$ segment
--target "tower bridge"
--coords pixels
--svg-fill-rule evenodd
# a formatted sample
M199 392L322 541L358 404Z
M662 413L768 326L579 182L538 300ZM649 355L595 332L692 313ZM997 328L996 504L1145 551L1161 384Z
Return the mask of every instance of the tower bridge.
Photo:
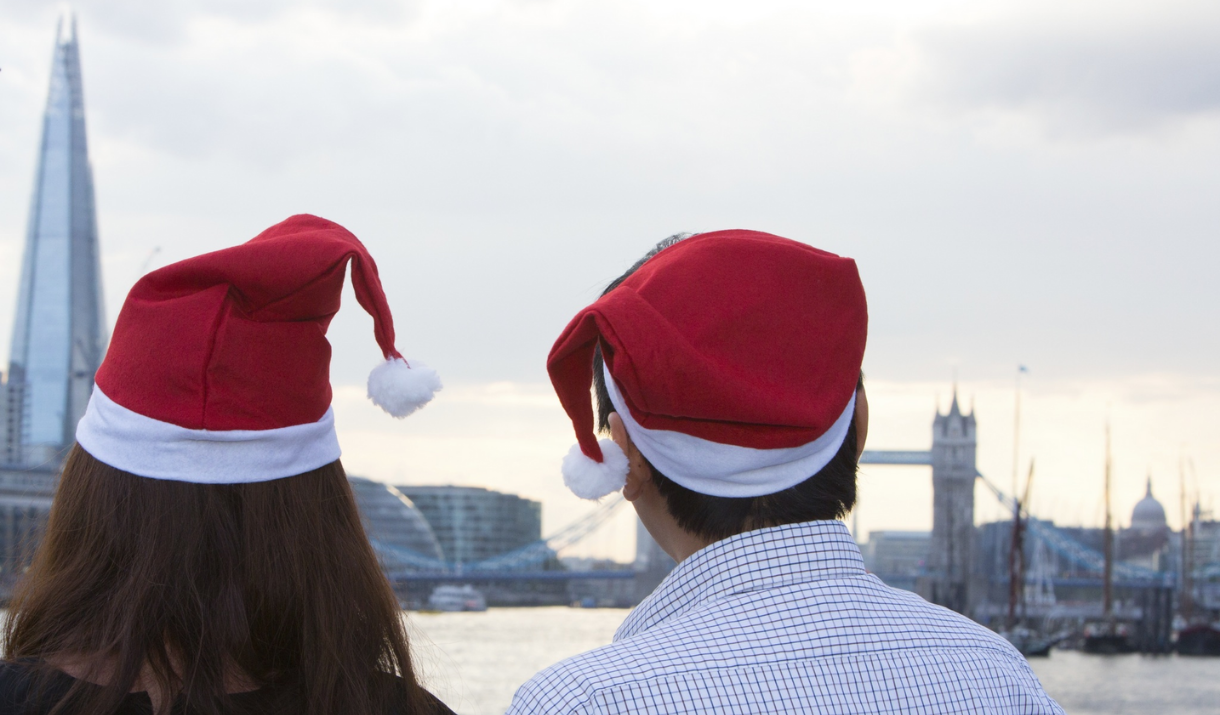
M904 451L864 450L860 464L930 466L932 470L933 500L933 526L927 564L927 573L917 581L917 591L928 600L962 613L968 612L971 605L970 577L973 572L974 534L974 488L976 476L977 426L973 413L962 414L955 391L947 414L936 413L933 423L932 448L928 451Z
M865 450L860 464L931 466L933 497L933 524L925 568L916 579L915 590L928 600L965 614L976 614L989 585L976 568L975 482L980 479L994 497L1011 513L1015 507L1013 497L1006 494L977 469L977 424L973 412L966 414L961 411L955 390L949 411L934 416L931 450ZM1092 577L1049 578L1051 585L1074 587L1099 585L1105 559L1098 550L1080 543L1049 522L1031 518L1024 523L1029 536L1036 544ZM1174 576L1136 564L1116 561L1113 572L1119 587L1173 586Z

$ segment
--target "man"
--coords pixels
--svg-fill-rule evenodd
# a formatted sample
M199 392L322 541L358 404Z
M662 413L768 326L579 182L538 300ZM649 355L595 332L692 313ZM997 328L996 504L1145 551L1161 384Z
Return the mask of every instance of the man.
M964 617L887 586L866 572L858 548L840 519L854 507L857 463L867 433L868 409L860 372L867 330L866 300L854 262L774 235L736 230L667 239L570 322L548 356L548 372L577 433L578 444L564 461L564 481L581 497L596 498L621 488L653 538L679 565L621 625L612 644L561 662L539 673L518 691L509 713L1063 713L1045 693L1023 658L1009 643ZM598 395L598 425L611 439L596 441L590 383Z

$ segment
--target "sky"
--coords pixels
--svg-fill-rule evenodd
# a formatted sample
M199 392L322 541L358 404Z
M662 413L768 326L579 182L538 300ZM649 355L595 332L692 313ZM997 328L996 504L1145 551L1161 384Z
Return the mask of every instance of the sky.
M946 409L956 380L962 405L974 404L980 424L979 468L1003 488L1012 483L1014 377L1025 364L1020 472L1035 458L1034 510L1061 523L1100 524L1105 421L1114 424L1114 509L1125 522L1149 475L1176 526L1181 463L1190 497L1212 505L1220 495L1220 328L1215 266L1220 258L1220 8L1211 2L857 1L325 0L82 0L74 4L9 0L0 9L0 357L8 354L16 287L57 19L71 8L78 15L91 157L94 166L108 319L113 322L127 289L147 269L243 241L293 213L310 212L341 222L365 242L380 265L404 353L436 367L447 385L434 404L403 422L389 420L365 401L361 384L379 358L368 321L349 294L331 332L340 437L349 471L392 482L473 484L542 499L546 531L560 527L590 507L563 492L556 466L574 439L545 378L544 356L566 321L659 239L676 232L752 227L856 258L868 293L871 332L864 366L873 403L872 448L927 448L934 409ZM926 468L867 467L862 474L858 529L929 529L931 489ZM624 514L588 553L628 554L632 528ZM996 518L995 500L979 486L979 519Z

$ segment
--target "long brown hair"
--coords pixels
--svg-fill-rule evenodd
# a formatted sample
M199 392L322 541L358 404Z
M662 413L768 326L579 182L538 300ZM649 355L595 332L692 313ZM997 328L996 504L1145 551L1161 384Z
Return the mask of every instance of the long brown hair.
M109 672L101 689L79 680L59 702L55 711L102 715L113 714L146 666L162 693L177 694L190 712L217 715L229 707L225 678L235 670L259 685L274 686L289 694L291 712L315 714L381 715L386 712L425 712L426 696L414 678L400 609L364 533L354 498L339 461L297 476L259 483L208 485L142 478L106 465L76 445L66 461L41 545L10 606L5 657L45 664L49 658L82 658L94 672ZM168 713L171 698L164 698L159 712Z

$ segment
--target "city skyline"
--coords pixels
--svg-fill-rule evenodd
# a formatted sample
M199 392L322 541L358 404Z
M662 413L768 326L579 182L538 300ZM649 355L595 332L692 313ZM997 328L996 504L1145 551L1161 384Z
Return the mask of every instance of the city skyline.
M1215 372L1217 301L1205 268L1216 261L1208 197L1218 187L1219 97L1168 82L1184 66L1208 68L1217 15L1201 2L1160 5L1154 23L1142 4L1084 5L1078 14L1005 3L964 14L962 3L864 4L853 10L763 2L749 11L720 4L625 5L613 11L578 2L419 5L411 11L373 4L300 10L256 2L244 12L166 8L133 17L122 8L81 3L103 242L104 302L115 305L144 269L247 239L290 213L307 210L344 222L369 245L381 266L405 351L437 367L447 386L435 403L403 424L370 425L359 385L375 357L348 347L366 326L362 316L340 314L332 328L338 428L350 471L376 479L486 486L541 500L550 514L589 508L563 492L556 465L573 440L541 370L544 355L566 319L654 242L672 231L741 226L769 230L858 258L869 295L872 325L865 367L874 407L870 448L927 448L933 408L945 409L956 372L963 402L977 401L980 469L1005 485L1012 467L1012 378L1017 363L1029 364L1021 453L1038 458L1035 508L1062 523L1097 524L1103 428L1108 413L1116 428L1116 514L1138 501L1147 472L1176 525L1178 459L1191 458L1204 501L1220 493L1220 377ZM0 356L10 353L31 176L34 172L56 10L25 4L5 11L0 113L0 262ZM931 482L924 472L868 467L862 477L861 528L925 526L930 520ZM1050 31L1058 33L1050 53L1062 60L1062 87L1023 49ZM1139 58L1151 78L1117 87L1123 52ZM706 68L685 59L707 47Z

